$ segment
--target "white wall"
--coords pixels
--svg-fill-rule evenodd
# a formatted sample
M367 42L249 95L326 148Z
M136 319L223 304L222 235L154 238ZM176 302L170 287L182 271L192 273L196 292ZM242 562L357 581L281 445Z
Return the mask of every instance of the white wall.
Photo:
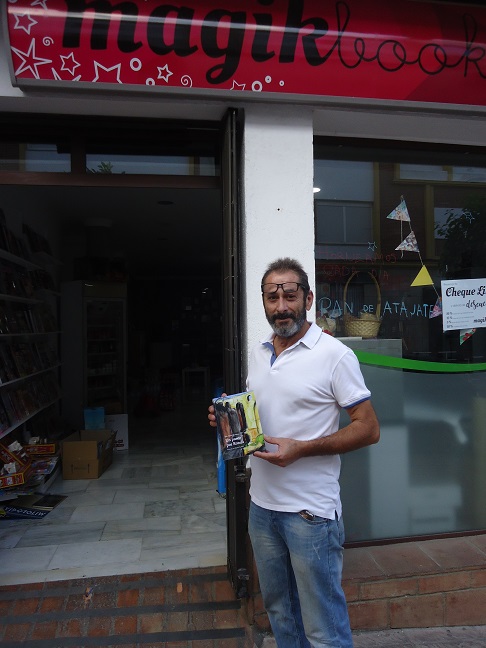
M260 289L261 278L268 264L279 257L290 256L300 261L309 275L312 288L314 283L313 153L313 127L311 110L303 107L255 106L245 108L244 144L243 203L244 286L243 320L247 322L243 343L244 352L243 363L247 361L246 352L269 331L263 311Z

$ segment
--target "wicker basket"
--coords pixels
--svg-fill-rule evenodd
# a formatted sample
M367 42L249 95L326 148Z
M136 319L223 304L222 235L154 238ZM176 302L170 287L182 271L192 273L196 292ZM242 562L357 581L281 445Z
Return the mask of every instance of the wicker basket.
M381 322L380 311L381 313L381 294L378 282L372 273L368 273L371 277L375 285L377 292L377 299L376 314L366 313L359 313L358 317L352 315L346 312L347 291L350 281L359 273L356 271L351 274L344 287L343 299L344 303L343 309L344 311L343 315L344 329L346 336L353 337L372 338L377 336L380 328Z

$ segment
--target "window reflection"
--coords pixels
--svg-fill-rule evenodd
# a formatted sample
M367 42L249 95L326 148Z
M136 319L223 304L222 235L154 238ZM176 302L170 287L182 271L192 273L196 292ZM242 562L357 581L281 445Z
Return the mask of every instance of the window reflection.
M346 516L346 533L348 541L392 538L480 529L486 527L486 511L484 504L486 445L483 422L486 415L485 373L455 374L450 375L413 372L362 365L364 377L373 394L373 401L382 429L380 442L375 446L344 455L342 467L342 493Z
M316 316L321 321L333 320L331 328L337 337L362 337L369 340L368 346L375 353L387 353L388 340L399 340L403 357L438 362L484 362L486 358L485 330L481 329L463 346L457 334L442 333L442 316L434 317L440 293L441 280L486 277L486 193L484 187L465 183L465 170L460 184L442 181L452 177L458 168L474 170L474 177L486 176L486 168L450 165L398 164L389 159L376 161L317 159L315 165L315 182L321 189L315 200ZM389 217L404 198L410 221L395 220ZM365 322L378 312L382 322L377 333ZM345 315L358 319L350 334ZM400 180L397 184L396 168L400 168ZM408 241L412 235L415 247Z
M467 339L457 330L444 332L439 300L442 279L486 279L486 166L460 164L460 155L434 154L429 165L426 151L399 151L337 147L317 147L314 184L322 189L315 197L316 322L328 333L339 338L357 354L381 424L381 441L375 446L344 455L341 482L348 542L448 533L486 528L486 510L484 506L486 445L486 328L479 328ZM404 200L410 220L390 218ZM347 219L346 207L354 207L353 218ZM347 414L343 414L342 425L347 423Z
M71 155L64 143L51 143L47 142L39 143L0 142L0 171L7 171L33 172L56 173L67 173L71 171Z
M189 156L181 156L143 155L124 154L107 152L88 153L86 159L87 171L93 173L127 174L172 175L186 176L190 175L211 176L216 176L216 168L215 159L207 157L202 158Z

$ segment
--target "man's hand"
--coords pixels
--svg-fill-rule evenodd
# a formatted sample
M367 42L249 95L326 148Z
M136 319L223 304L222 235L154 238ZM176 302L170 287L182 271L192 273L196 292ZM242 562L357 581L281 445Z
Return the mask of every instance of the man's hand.
M253 455L275 465L286 467L302 457L342 454L348 452L377 443L380 437L379 424L371 402L367 400L346 410L351 420L350 424L327 436L316 439L303 441L289 438L264 437L267 443L277 445L277 450L272 452L265 452L257 451Z
M214 406L212 403L208 408L208 415L209 425L213 427L217 427L215 412ZM222 398L227 396L226 392L221 394Z
M208 415L209 425L213 427L217 427L214 405L210 405L208 408Z
M300 441L288 438L281 438L265 436L264 438L266 442L277 446L277 450L272 452L266 451L257 451L253 453L254 456L265 460L273 464L284 468L294 462L302 456L302 450L305 442Z

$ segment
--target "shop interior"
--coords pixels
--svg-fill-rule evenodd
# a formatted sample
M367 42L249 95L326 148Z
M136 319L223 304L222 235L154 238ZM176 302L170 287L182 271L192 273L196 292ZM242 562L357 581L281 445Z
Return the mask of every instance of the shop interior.
M60 292L71 283L103 284L109 300L110 284L115 297L121 284L126 295L125 322L125 361L117 368L126 383L126 401L122 409L136 419L156 415L180 405L209 398L215 385L222 380L220 269L221 243L221 207L219 189L185 189L85 187L13 187L2 187L2 205L6 217L24 218L31 228L49 234L46 238L59 264L52 270ZM102 400L82 403L88 407L100 404ZM82 347L85 341L72 339L68 341ZM59 322L62 336L65 322ZM62 365L61 373L70 370Z
M13 553L3 577L14 582L104 573L125 573L226 563L225 494L217 491L217 441L208 431L206 414L208 401L222 383L221 294L221 195L218 183L202 188L152 187L1 186L1 206L8 229L20 236L24 225L36 232L54 260L49 266L55 290L50 291L52 310L59 319L59 330L49 337L51 346L58 348L60 399L42 415L2 436L2 443L25 440L33 430L57 440L84 426L86 410L105 406L105 416L126 415L128 434L124 446L114 450L112 465L98 479L64 480L62 474L46 480L40 491L61 494L67 498L41 521L5 520L0 531L0 545ZM114 349L102 340L88 342L82 331L90 307L107 314L115 302L123 305L113 313L122 330L120 353L111 365L117 375L116 391L89 392L89 354L107 354ZM63 298L81 286L81 297L77 309L72 300L63 306ZM104 361L95 371L94 382L103 386ZM75 401L74 409L66 408L62 401ZM116 557L120 550L127 552L123 561ZM94 290L95 301L82 291ZM58 539L70 527L70 537ZM74 375L78 386L70 384Z

